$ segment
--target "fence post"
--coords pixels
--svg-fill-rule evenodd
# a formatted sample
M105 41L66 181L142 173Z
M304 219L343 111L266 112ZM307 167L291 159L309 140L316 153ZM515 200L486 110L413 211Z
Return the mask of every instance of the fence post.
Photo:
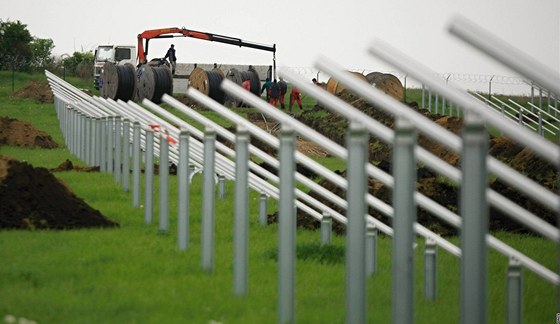
M121 180L122 168L121 162L122 152L122 123L121 116L115 116L115 138L114 169L114 182L118 184Z
M518 324L522 322L523 290L523 274L521 264L519 261L514 258L510 258L509 260L507 276L507 292L506 315L507 316L506 323L511 324Z
M487 291L487 256L486 237L488 230L488 204L486 199L487 181L487 169L486 162L488 147L488 136L485 130L483 120L473 112L466 115L463 131L462 168L462 180L460 208L462 218L461 237L462 254L461 259L461 323L487 323L486 301Z
M332 217L329 213L325 211L322 215L321 224L321 245L328 245L331 243L332 237Z
M216 134L214 128L206 127L204 134L204 158L203 181L202 231L202 266L204 271L212 272L214 265L214 209L215 196L214 187L214 174L215 144Z
M123 124L123 132L122 136L123 144L123 154L122 177L122 185L124 191L128 191L130 184L130 126L130 122L128 119L124 119Z
M262 192L261 192L259 196L259 224L262 226L267 226L268 222L268 197L266 193Z
M366 204L367 176L366 169L368 136L362 126L353 121L350 124L347 135L348 160L347 175L348 182L347 199L348 204L347 213L346 264L346 323L366 323L367 314L366 307L365 242L365 232L366 225L365 218L367 211Z
M520 108L519 113L519 117L518 122L520 126L523 126L523 119L524 115L523 112L523 108Z
M376 226L373 224L368 224L366 231L366 273L368 277L372 275L376 272L377 268L377 235L378 231Z
M421 108L424 109L425 107L425 86L426 85L422 84L422 99L421 103L422 101Z
M81 113L80 116L80 128L79 132L80 144L78 149L79 151L79 156L80 160L84 161L85 159L85 153L87 145L86 130L86 124L87 116L85 113Z
M398 117L396 123L395 137L393 147L393 175L394 179L393 198L394 217L392 221L394 230L392 254L392 285L393 289L392 296L393 323L414 323L414 252L413 247L415 235L413 229L416 218L416 206L414 200L414 196L416 180L416 165L414 151L416 136L412 123L407 119Z
M225 193L226 189L225 184L225 176L221 175L218 175L218 196L220 200L223 200L225 197Z
M96 118L96 145L95 149L96 159L96 166L99 166L101 171L102 160L101 156L102 146L102 118Z
M235 160L236 173L235 174L236 179L235 183L234 236L234 286L233 290L235 295L246 295L248 291L248 235L249 231L248 214L248 175L249 169L248 165L249 157L249 134L247 129L242 126L237 126L235 149L236 149Z
M539 135L543 136L544 138L543 123L542 114L540 110L538 113L538 131Z
M432 100L432 95L430 87L428 90L428 109L431 113L432 111L432 106L431 108Z
M158 173L159 171L159 232L167 233L169 229L169 144L164 135L161 132L159 138L159 143L160 155Z
M280 193L278 210L279 226L279 249L278 253L279 279L278 285L279 293L278 299L279 323L293 323L295 319L295 246L296 234L295 199L294 195L295 181L295 139L294 130L288 125L282 124L280 139L280 146L279 157L280 165L279 172L280 182L279 187Z
M154 135L153 131L146 131L146 146L145 171L145 185L144 218L146 224L151 224L153 221L153 208L154 170L154 163L153 159L154 155ZM119 166L116 170L121 168Z
M436 93L435 98L435 114L439 114L439 95L440 94Z
M424 277L424 296L426 300L431 301L435 301L437 297L437 246L435 241L431 238L427 238L425 243L424 262L424 267L423 271Z
M178 176L178 246L179 250L186 250L189 246L190 205L189 203L190 199L189 168L189 140L190 133L186 130L181 130L179 138L179 153Z

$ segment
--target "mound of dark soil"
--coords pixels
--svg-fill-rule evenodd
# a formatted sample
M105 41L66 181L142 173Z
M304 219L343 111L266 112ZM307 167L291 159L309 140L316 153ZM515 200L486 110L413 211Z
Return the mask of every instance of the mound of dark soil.
M50 135L33 127L30 123L7 117L0 117L0 145L6 144L5 145L25 147L57 148L59 145L54 141Z
M57 167L50 170L52 172L70 171L87 172L97 172L100 170L99 166L76 166L68 159L67 159L58 166Z
M32 99L38 100L42 103L53 103L53 94L47 82L30 81L29 83L14 93L14 96L19 98Z
M69 229L99 227L116 227L118 224L106 218L98 211L92 208L74 194L45 168L35 168L26 163L0 156L0 228L9 229Z

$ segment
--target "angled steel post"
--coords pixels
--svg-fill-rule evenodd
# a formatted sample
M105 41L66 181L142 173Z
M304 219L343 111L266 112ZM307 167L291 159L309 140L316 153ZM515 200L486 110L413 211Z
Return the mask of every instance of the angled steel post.
M165 137L160 132L159 141L159 158L159 169L158 167L159 175L159 231L165 233L169 232L169 162L169 144Z
M424 298L429 301L435 301L437 296L437 246L435 241L427 237L425 245L424 260L423 272L424 278Z
M132 175L132 203L133 207L140 207L140 174L141 154L140 143L141 139L140 124L137 120L133 124L133 139L132 156L133 160Z
M178 246L179 250L186 250L189 246L190 208L190 195L189 172L189 140L190 134L187 130L182 130L179 136L179 153L178 176Z
M378 247L377 249L378 244L377 239L378 235L378 228L374 225L368 225L366 231L366 246L365 250L366 256L366 274L368 277L373 275L377 269L377 255Z
M248 291L248 243L249 223L248 218L249 208L248 203L249 195L248 191L249 153L249 133L247 129L242 126L237 127L235 150L236 148L235 165L235 173L236 177L235 181L234 220L234 281L233 290L235 295L246 295Z
M212 272L214 268L214 246L215 212L214 208L215 198L214 188L215 162L215 147L216 133L213 128L207 127L204 133L204 158L203 181L203 195L202 218L202 267L204 271Z
M262 226L267 226L268 224L268 196L266 193L262 192L259 196L259 212L258 216L259 224Z
M280 183L280 196L278 209L279 221L279 229L278 274L279 278L278 283L279 294L278 299L278 309L279 323L293 323L295 320L295 251L296 230L295 203L295 199L294 195L295 187L295 180L294 176L295 168L295 136L293 128L287 124L282 124L280 139L280 150L279 155L280 167L279 171Z
M506 323L511 324L518 324L522 323L523 293L523 270L520 262L514 258L510 258L508 266L507 277L507 288L506 317Z
M396 128L393 149L393 175L394 179L393 198L394 217L393 221L394 235L392 253L392 323L414 323L414 252L413 247L415 236L413 227L416 220L416 207L414 199L414 194L416 187L416 164L414 150L416 143L416 135L411 121L399 116L396 121Z
M154 133L151 131L146 131L146 145L145 170L145 185L144 212L144 219L146 224L152 224L153 220L153 201L154 179ZM120 166L116 169L116 170L120 169Z
M115 141L114 164L114 182L117 183L121 182L122 172L122 163L121 159L122 155L122 120L121 116L115 116Z
M122 186L124 191L129 191L130 183L130 119L124 119L123 124L123 132L122 137L123 145L123 149L122 178Z
M488 232L488 206L486 192L488 180L487 175L486 159L488 148L488 138L483 121L477 114L471 112L466 115L463 132L462 169L463 174L460 199L460 209L462 218L461 237L462 254L461 259L461 323L487 323L487 257L486 236Z
M346 323L367 323L366 297L365 251L366 223L366 217L367 213L366 202L367 182L368 176L366 171L368 136L363 126L353 121L351 121L347 135L348 158L347 175L348 182L347 197L348 206L347 213L346 258Z
M323 217L321 220L321 245L327 245L331 244L332 238L332 217L327 211L323 212Z

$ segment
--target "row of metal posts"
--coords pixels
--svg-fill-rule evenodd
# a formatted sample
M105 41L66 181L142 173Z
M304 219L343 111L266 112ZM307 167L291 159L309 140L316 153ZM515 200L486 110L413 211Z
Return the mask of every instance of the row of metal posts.
M279 260L280 265L279 274L280 287L285 287L286 292L279 295L279 322L290 322L294 320L293 289L294 281L295 239L295 211L293 207L287 208L280 206L293 206L293 191L294 185L293 181L289 181L293 176L293 149L290 145L293 141L293 131L286 130L282 132L280 153L281 167L280 173L284 175L280 178L288 180L280 183L281 202L279 206L280 224L279 234L281 241L280 245L279 258L287 258L286 261ZM355 262L347 261L347 295L351 298L347 300L347 321L354 323L364 323L366 318L365 307L366 303L365 292L365 281L367 266L364 261L366 245L359 239L353 244L351 238L366 238L365 226L355 225L364 223L365 204L363 200L348 204L355 207L349 207L348 216L349 221L347 249L353 253L347 253L348 258L359 256ZM120 156L120 151L116 150L120 142L119 136L120 132L115 131L117 138L113 140L111 135L113 127L117 131L120 127L119 118L115 118L115 125L112 124L112 117L110 127L100 123L96 126L90 126L92 147L91 152L96 152L92 160L94 165L97 160L103 167L103 171L112 172L113 161L108 157L115 156L115 179L117 179L117 172L120 168L116 161ZM353 197L365 197L366 184L358 185L366 179L363 160L365 154L358 154L367 147L367 142L356 127L352 126L355 131L351 131L348 140L348 147L356 154L349 154L349 180L356 185L350 186L348 196L349 201ZM213 234L213 199L214 195L213 186L213 174L208 173L204 178L204 191L205 203L203 204L204 214L203 234L209 242L207 252L203 251L203 269L212 270L213 264L212 246ZM91 150L81 150L88 142L82 134L87 134L87 125L77 112L69 117L62 117L70 121L67 126L70 136L66 136L69 147L73 147L73 151L80 152L80 156L87 156L86 152ZM140 149L140 126L137 122L133 125L133 193L139 193L139 187ZM130 173L128 165L130 148L130 123L127 119L123 121L123 167L122 178L123 190L127 190L129 181L125 175ZM425 264L425 270L428 278L435 278L435 253L432 244L427 244L425 260L434 260ZM214 162L212 157L214 150L212 144L215 139L210 130L207 144L205 140L205 148L206 169L213 169ZM168 185L165 173L168 168L160 167L160 203L169 199L165 189ZM321 233L322 243L329 243L331 235L328 228L333 228L329 221L330 217L326 213L322 224ZM236 277L235 285L237 293L246 293L246 279L241 271ZM164 139L160 144L160 166L166 166L168 144ZM394 286L394 294L413 296L404 292L409 290L413 280L398 281L408 288L404 290ZM168 227L168 216L166 217L165 205L162 212L160 208L160 230L166 231ZM398 304L398 298L393 305L399 309L414 307L408 296L402 299L403 305ZM426 280L424 285L432 287L426 294L435 297L436 280ZM395 233L410 231L413 225L406 220L405 225L395 227ZM188 167L184 167L184 163L179 162L179 171L182 179L188 179ZM146 153L152 151L149 144L153 141L153 132L146 132ZM179 245L186 248L188 231L186 235L179 234ZM184 144L180 146L181 162L186 156L188 160L188 148L183 150ZM240 165L236 179L241 180L246 172ZM241 220L240 224L236 223L236 232L241 232L245 225ZM399 245L405 250L412 250L412 244L404 243ZM139 194L133 194L133 203L136 207L139 203ZM116 151L112 154L105 158L103 152L112 151L113 145ZM243 207L236 207L236 214L244 214ZM405 154L411 154L410 138L408 140L409 149L404 149ZM406 215L414 217L411 213L412 208L408 204ZM408 312L397 312L393 312L395 318ZM183 226L179 226L180 230L185 228L184 224L186 220L179 218L180 223L182 219ZM414 161L407 158L398 158L398 161ZM395 179L399 179L399 171L395 170ZM148 186L148 177L153 175L146 173L146 186ZM399 149L395 150L395 160L400 153ZM146 163L149 162L151 154L146 154ZM239 251L236 247L236 253L245 253L242 247ZM397 254L407 258L411 253ZM404 242L395 238L395 245ZM412 273L409 266L401 268ZM247 260L241 257L239 262L243 263ZM146 194L153 191L146 187ZM410 257L404 261L410 265ZM374 268L376 262L368 263L373 265L370 269ZM403 166L404 170L409 170L410 164L407 167ZM405 181L410 181L410 177L404 177ZM403 273L393 275L394 279ZM236 197L241 194L236 189ZM396 195L403 199L406 195ZM397 262L395 254L392 262ZM374 249L376 244L368 245ZM398 271L399 267L394 267L394 271ZM179 194L184 198L185 192ZM349 276L354 272L357 276ZM412 235L405 234L409 239ZM189 143L183 139L182 143ZM147 209L148 199L145 202ZM107 141L103 135L106 134ZM398 205L407 206L399 203ZM474 313L480 314L480 311Z
M428 109L431 113L445 115L447 109L447 115L452 116L461 117L462 112L459 106L450 101L448 103L445 97L441 96L436 92L433 94L430 88L426 89L425 85L422 83L422 95L421 104L420 108L424 109ZM441 99L441 105L440 102L440 97Z

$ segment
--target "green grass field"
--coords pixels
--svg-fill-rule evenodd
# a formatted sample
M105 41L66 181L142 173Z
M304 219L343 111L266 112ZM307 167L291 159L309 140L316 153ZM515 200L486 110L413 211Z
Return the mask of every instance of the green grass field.
M157 194L154 203L156 224L144 224L142 208L132 208L131 195L114 183L112 174L72 172L54 174L86 202L120 224L120 228L55 231L28 231L0 230L0 318L10 315L46 323L277 323L277 225L262 227L257 222L258 194L251 191L250 200L249 265L249 294L242 297L233 295L233 182L227 182L226 200L216 200L215 269L211 274L201 269L201 176L195 176L191 189L191 216L190 247L186 252L177 249L176 209L177 180L171 176L171 225L169 233L159 233L157 227ZM345 319L345 237L335 236L332 245L320 247L320 231L297 230L296 298L296 321L302 323L343 323ZM416 263L415 319L417 323L459 323L459 260L442 250L438 250L438 299L434 302L424 301L422 290L423 240L418 240ZM36 127L47 132L59 143L63 143L52 104L43 104L11 97L11 74L0 73L0 115L30 121ZM380 235L377 273L367 281L368 323L389 323L391 316L391 239ZM524 323L552 323L556 317L557 289L552 285L526 270L524 270ZM505 323L505 308L507 259L491 251L489 255L488 282L488 323ZM557 267L557 246L551 242L532 236L496 233L498 237L552 269ZM51 150L0 146L0 154L27 161L37 167L54 167L69 158L75 163L80 162L63 148ZM17 75L16 89L31 79L45 79L40 75ZM276 203L270 200L269 213L276 211ZM337 161L328 161L333 168L338 167ZM450 238L457 244L459 238Z

